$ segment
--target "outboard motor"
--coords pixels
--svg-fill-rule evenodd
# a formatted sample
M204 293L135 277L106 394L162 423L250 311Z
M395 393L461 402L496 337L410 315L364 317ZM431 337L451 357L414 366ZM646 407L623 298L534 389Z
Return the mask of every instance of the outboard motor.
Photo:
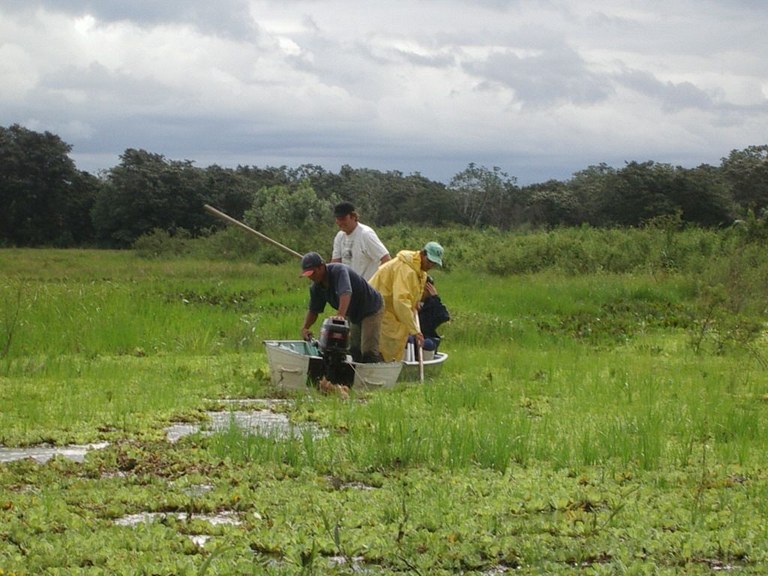
M335 384L351 385L354 379L354 371L347 361L347 356L350 350L350 329L347 320L339 318L327 318L322 322L319 344L319 352L323 359L324 369L324 376L331 382Z

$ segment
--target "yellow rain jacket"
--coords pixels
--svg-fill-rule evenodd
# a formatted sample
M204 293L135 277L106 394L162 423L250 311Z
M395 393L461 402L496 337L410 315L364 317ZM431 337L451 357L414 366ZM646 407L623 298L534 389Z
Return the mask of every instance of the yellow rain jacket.
M422 296L427 276L426 272L422 271L420 251L410 251L402 250L394 258L380 266L369 282L382 295L384 302L384 312L381 329L379 348L385 361L398 361L402 360L407 339L409 335L418 333L414 313Z

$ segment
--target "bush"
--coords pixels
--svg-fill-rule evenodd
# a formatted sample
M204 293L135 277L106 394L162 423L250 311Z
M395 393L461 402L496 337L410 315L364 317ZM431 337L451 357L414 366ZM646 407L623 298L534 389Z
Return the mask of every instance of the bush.
M133 247L138 256L145 258L155 258L171 256L181 256L189 254L191 250L191 235L184 229L177 229L174 234L159 228L155 228L150 233L140 236L134 243Z

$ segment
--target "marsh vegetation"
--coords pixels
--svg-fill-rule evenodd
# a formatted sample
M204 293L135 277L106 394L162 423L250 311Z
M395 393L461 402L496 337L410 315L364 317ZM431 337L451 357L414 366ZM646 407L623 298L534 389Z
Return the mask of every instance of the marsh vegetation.
M765 336L768 270L761 227L722 231L675 230L661 226L619 231L580 229L524 234L462 229L418 230L423 239L438 238L446 249L447 268L434 277L454 319L442 331L450 358L438 380L369 393L352 390L349 401L312 390L288 393L270 386L262 339L296 339L307 297L307 283L297 277L296 264L259 247L241 259L241 244L225 258L214 256L224 239L189 240L153 237L138 251L0 250L0 444L7 447L107 443L78 462L57 455L43 463L28 459L0 464L0 574L504 574L661 574L762 573L768 562L768 424L768 349ZM205 426L211 411L236 411L232 399L284 399L267 405L290 421L292 434L255 433L236 425L168 441L166 428L177 423ZM413 234L396 226L379 231L391 250L408 247Z

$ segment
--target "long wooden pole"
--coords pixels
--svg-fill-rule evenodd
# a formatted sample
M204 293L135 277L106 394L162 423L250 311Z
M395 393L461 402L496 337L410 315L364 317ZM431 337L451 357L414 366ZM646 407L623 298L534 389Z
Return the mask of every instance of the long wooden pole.
M419 373L419 379L422 384L424 381L424 371L423 350L422 346L415 342L418 349ZM414 318L418 331L421 332L420 322L417 309L414 312Z
M301 259L303 255L280 243L257 231L252 228L209 205L205 203L204 209L208 212L217 217L243 229L248 232L255 235L261 239L286 252Z

